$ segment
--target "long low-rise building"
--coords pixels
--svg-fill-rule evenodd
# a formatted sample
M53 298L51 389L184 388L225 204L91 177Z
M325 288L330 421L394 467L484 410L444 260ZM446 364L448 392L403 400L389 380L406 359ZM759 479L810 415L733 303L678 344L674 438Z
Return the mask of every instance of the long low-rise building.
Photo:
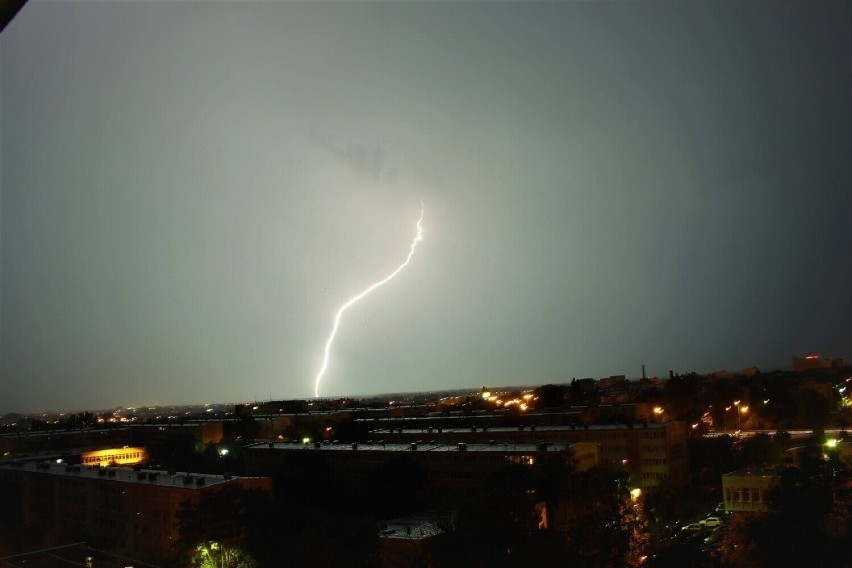
M421 467L433 488L461 495L467 492L480 490L488 477L508 464L518 464L532 466L544 464L549 459L574 460L576 470L584 471L599 463L596 444L576 443L568 445L540 444L495 444L383 443L351 444L319 443L310 444L269 442L252 445L245 449L245 469L249 475L273 475L306 461L321 458L338 477L356 483L366 480L394 457L405 456Z
M545 426L442 428L382 428L371 431L370 436L375 440L382 440L389 443L406 443L425 441L442 444L468 443L529 444L548 443L558 445L572 444L582 442L596 445L600 462L624 467L631 474L634 486L646 489L657 486L666 479L678 486L687 485L689 478L686 423L677 421L662 423L620 424L600 424L580 426L553 425Z
M113 467L88 467L75 464L62 464L43 462L17 462L0 465L0 483L14 489L19 498L17 503L4 503L3 507L16 507L23 523L41 532L43 548L58 546L72 542L85 542L98 548L137 558L162 562L174 553L174 544L179 538L178 513L185 503L194 503L205 493L236 485L245 489L257 489L271 493L272 481L268 478L183 473Z
M75 448L98 447L118 447L131 444L132 437L130 428L125 427L120 428L96 429L89 428L73 430L39 431L16 433L0 434L0 458L13 458L19 455L29 454L46 451L59 452Z

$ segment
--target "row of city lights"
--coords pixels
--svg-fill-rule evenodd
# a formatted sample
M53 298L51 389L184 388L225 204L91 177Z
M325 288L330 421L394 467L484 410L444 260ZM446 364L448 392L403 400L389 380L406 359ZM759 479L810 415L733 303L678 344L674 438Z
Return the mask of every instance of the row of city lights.
M520 398L516 398L505 401L496 395L495 395L490 392L486 391L481 394L483 400L494 403L497 406L502 406L506 408L516 405L523 411L526 411L529 407L528 403L532 400L538 400L532 393L526 393Z

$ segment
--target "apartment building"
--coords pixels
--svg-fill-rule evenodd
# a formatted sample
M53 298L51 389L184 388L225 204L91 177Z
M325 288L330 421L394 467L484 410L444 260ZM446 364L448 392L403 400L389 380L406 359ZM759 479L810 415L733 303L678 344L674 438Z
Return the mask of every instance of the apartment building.
M558 445L581 443L590 443L596 446L600 462L624 467L631 475L634 486L647 489L657 486L666 479L679 486L687 485L689 478L686 423L677 421L663 423L570 425L558 425L505 427L433 428L382 428L371 431L370 435L373 440L382 440L388 443L410 443L424 440L441 444L478 444L494 442L498 444L532 444L547 443Z
M115 467L91 467L51 462L14 462L0 465L0 483L12 485L20 497L18 503L5 505L18 507L22 522L42 531L42 547L60 546L73 542L84 542L97 548L136 558L146 559L155 563L165 561L174 551L174 544L179 538L178 513L185 503L194 503L206 492L214 492L231 485L271 492L272 482L267 478L238 477L145 470Z

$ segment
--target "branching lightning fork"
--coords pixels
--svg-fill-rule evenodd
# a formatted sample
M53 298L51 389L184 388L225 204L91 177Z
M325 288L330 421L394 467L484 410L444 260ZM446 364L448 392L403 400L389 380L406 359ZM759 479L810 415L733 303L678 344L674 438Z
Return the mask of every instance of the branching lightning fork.
M422 223L424 211L424 207L421 202L421 213L416 225L417 232L405 261L400 265L389 275L383 279L371 285L363 291L349 300L339 308L335 316L331 333L325 345L323 361L322 366L315 380L315 397L319 397L319 389L321 380L328 366L331 347L338 330L342 314L351 306L365 297L373 291L391 280L408 265L415 251L417 245L423 238L423 232Z

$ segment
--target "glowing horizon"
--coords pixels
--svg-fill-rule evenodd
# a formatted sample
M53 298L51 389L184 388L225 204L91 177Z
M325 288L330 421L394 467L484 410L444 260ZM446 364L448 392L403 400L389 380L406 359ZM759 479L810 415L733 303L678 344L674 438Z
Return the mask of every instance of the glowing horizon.
M415 251L417 245L423 238L423 232L422 223L425 207L421 201L421 211L420 216L416 224L417 232L413 241L411 244L409 252L404 262L397 267L392 273L383 279L371 285L363 291L349 300L340 307L335 316L331 333L325 345L323 363L321 368L315 380L315 387L314 396L318 398L321 379L327 369L329 361L330 349L338 330L342 314L351 306L365 297L377 288L387 283L392 279L408 265Z

